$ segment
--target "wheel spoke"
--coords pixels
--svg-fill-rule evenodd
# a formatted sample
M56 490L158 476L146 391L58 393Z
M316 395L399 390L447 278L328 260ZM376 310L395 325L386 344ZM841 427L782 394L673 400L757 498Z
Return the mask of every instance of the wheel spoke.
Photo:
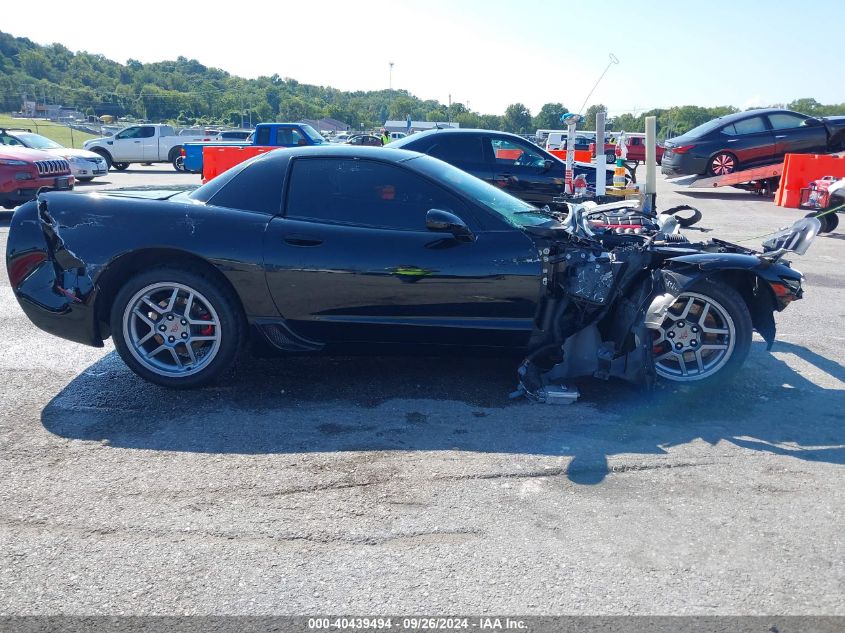
M214 336L194 336L190 338L191 342L214 341L218 338L216 335L212 335Z
M183 315L186 319L190 321L190 312L192 308L194 297L194 293L190 292L186 301L184 310Z
M156 332L153 328L147 334L137 341L137 344L139 347L145 343L154 336L155 336Z
M722 328L713 328L707 327L702 324L701 327L703 332L708 334L721 335L728 335L730 330Z
M704 350L727 350L729 346L726 344L702 344L699 349L703 351Z
M675 320L686 319L689 313L691 309L694 304L695 300L693 297L690 297L687 302L686 306L680 315Z
M157 303L153 302L149 296L145 296L140 300L145 303L155 310L158 314L164 314L166 311L166 309L160 307Z
M148 316L144 314L136 307L133 311L134 315L142 320L151 330L155 330L155 323Z
M698 324L703 328L711 306L710 302L705 302L704 306L697 320Z
M701 354L701 349L694 351L694 355L696 360L697 368L699 373L704 373L704 363Z
M183 369L183 364L178 354L175 349L176 348L170 347L169 350L174 360L176 365L179 369Z
M688 371L685 359L683 354L677 354L677 358L683 376L689 376Z
M167 307L165 312L172 312L175 306L176 301L178 297L179 288L174 288L172 293Z
M196 365L197 361L195 353L192 346L191 342L185 343L188 355L190 358L190 366Z
M156 355L162 351L167 348L167 346L163 344L151 351L146 353L145 356L148 359L153 359Z
M202 319L191 319L186 316L187 322L188 320L189 325L196 326L218 326L219 324L217 320L212 317L212 318L208 320Z

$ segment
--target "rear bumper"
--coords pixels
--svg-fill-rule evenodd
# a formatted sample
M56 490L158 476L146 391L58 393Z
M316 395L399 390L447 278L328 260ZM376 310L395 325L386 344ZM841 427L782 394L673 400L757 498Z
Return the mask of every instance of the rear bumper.
M7 244L6 263L12 289L19 304L32 323L46 332L65 339L101 348L103 343L99 335L95 315L96 288L87 273L85 265L66 249L61 239L48 239L37 210L37 203L33 202L19 207L11 221ZM27 262L39 261L35 266Z

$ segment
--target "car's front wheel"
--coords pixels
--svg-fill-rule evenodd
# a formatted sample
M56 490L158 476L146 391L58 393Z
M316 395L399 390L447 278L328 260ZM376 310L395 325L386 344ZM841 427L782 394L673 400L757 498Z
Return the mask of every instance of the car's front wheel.
M670 308L655 337L653 344L653 356L657 375L664 379L675 382L690 382L729 377L742 365L749 352L752 338L752 321L747 305L737 291L726 285L710 280L703 280L679 296Z
M726 175L732 173L737 170L738 162L735 156L728 152L720 152L711 158L708 164L708 171L712 176Z
M113 164L112 162L112 167L116 170L120 171L124 171L128 169L130 163L126 162L114 162Z
M245 321L237 299L229 289L213 281L198 271L164 266L139 274L129 280L118 293L112 306L110 323L116 349L131 370L146 380L169 388L192 388L213 382L234 363L244 340Z

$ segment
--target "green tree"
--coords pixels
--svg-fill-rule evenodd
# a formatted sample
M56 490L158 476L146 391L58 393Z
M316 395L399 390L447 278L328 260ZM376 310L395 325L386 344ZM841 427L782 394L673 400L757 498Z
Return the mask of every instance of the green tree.
M560 120L561 115L568 113L570 111L560 103L547 103L542 106L539 112L534 118L532 126L536 129L561 129L564 127Z
M508 106L502 119L502 124L505 131L517 133L528 133L531 127L532 119L529 109L524 105L520 103L516 103Z
M583 130L596 130L596 114L602 111L607 112L607 108L602 104L594 104L587 109L584 119L580 126Z

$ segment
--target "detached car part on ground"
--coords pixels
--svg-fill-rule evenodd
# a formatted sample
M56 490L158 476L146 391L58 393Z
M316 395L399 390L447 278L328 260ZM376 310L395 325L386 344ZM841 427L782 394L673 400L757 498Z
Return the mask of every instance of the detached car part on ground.
M622 203L591 208L575 204L567 216L538 209L439 160L406 150L335 146L274 151L246 162L190 193L169 191L103 192L93 195L49 193L15 211L8 238L7 267L14 294L33 324L59 337L99 347L109 335L128 366L143 378L168 387L195 387L213 381L231 366L249 339L287 353L522 354L532 366L521 373L527 392L545 383L582 376L617 377L647 385L657 376L673 381L696 381L724 377L739 369L749 350L753 327L771 344L776 334L773 314L802 296L801 275L780 258L788 251L804 252L818 229L818 220L804 219L770 243L762 253L715 239L693 244L677 233L676 218L654 218Z

